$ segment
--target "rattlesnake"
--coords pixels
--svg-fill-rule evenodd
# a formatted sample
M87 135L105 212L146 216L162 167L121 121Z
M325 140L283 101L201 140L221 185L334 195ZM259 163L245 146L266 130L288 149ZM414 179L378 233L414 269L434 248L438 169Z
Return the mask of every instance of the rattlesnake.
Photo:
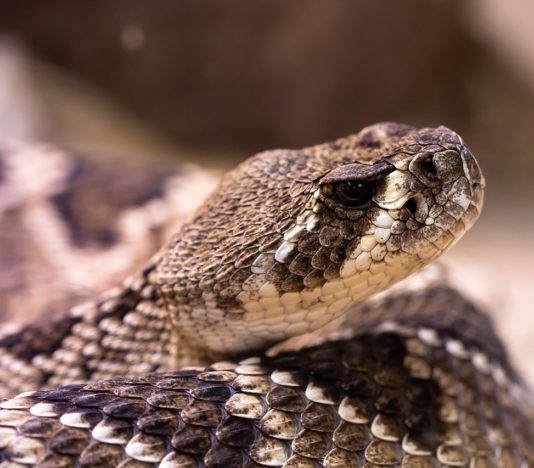
M4 462L48 466L320 466L531 466L534 462L534 407L530 394L506 359L506 354L485 315L440 278L418 288L390 286L426 265L447 249L478 219L484 183L479 167L460 137L446 127L418 129L388 122L371 126L346 138L300 150L278 150L257 154L223 177L215 191L183 223L162 249L117 287L69 310L68 315L49 316L42 312L39 324L5 328L1 339L0 385L5 395L26 392L0 403L0 445ZM177 217L177 205L198 205L193 179L209 185L212 179L191 168L179 175L137 173L134 185L156 187L135 198L133 185L119 190L129 195L115 206L128 216L115 223L112 200L108 212L87 220L76 208L107 206L109 187L81 163L65 159L65 152L21 147L4 153L0 173L5 195L0 202L0 212L11 227L16 213L24 220L14 236L8 237L0 254L18 268L20 278L31 278L32 268L19 267L15 253L48 259L43 272L56 262L97 290L126 267L119 262L136 263ZM61 270L42 275L45 286L29 295L33 283L3 274L13 300L4 300L5 316L26 302L38 309L40 293L61 283ZM39 157L47 152L55 154L56 170L36 175L37 164L11 156L17 152L33 152ZM101 281L84 271L82 263L94 260L118 264L102 271ZM271 345L304 333L311 333L299 346L265 352ZM69 305L77 295L70 290L46 303L46 311ZM50 221L35 239L21 235L35 220ZM125 247L114 250L113 244L141 226L142 232ZM60 252L68 237L83 246L75 255ZM52 229L59 215L74 227L69 231ZM107 178L118 181L126 169L120 167ZM107 246L108 257L95 254L98 243ZM84 190L97 193L77 205ZM368 297L383 290L392 291L373 300Z

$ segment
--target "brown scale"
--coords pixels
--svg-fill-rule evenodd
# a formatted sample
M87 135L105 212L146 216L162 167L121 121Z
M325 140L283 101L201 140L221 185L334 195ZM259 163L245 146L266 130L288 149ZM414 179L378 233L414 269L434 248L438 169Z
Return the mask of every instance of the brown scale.
M468 337L485 317L464 300L463 311L470 310L470 316L460 329L444 326L429 344L410 334L357 332L353 338L286 353L254 363L220 363L202 370L188 370L65 387L51 392L41 392L3 402L0 414L0 453L3 459L32 464L36 462L108 466L139 466L173 460L181 466L292 466L411 466L415 467L460 466L519 466L521 461L533 464L531 422L525 422L534 409L527 396L514 395L509 384L502 386L491 372L482 372L473 365L472 355L488 351L482 347L453 348L448 342L461 337L462 329ZM432 292L415 295L398 294L398 302L389 298L390 309L416 307L423 313L443 291L438 287ZM408 357L422 359L431 369L430 375L420 378L411 376L414 367L406 365ZM232 406L237 397L248 404Z
M79 368L77 380L86 380L101 363L107 361L120 363L126 360L139 362L144 354L131 338L137 336L137 344L142 343L148 350L153 343L153 349L165 350L165 343L161 331L169 326L157 320L150 307L144 307L145 302L154 300L154 290L144 286L148 283L142 280L110 295L96 304L90 305L87 313L96 317L82 324L82 317L75 316L55 322L27 327L21 334L5 338L2 345L9 347L12 354L21 359L30 359L45 352L52 353L60 347L63 339L63 347L76 353L74 361L68 362L71 368ZM99 326L100 330L95 336L93 331L88 332L88 328L97 330L98 324L111 323L110 321L117 323L122 330L122 336L130 338L122 338L111 348L105 344L108 334L104 325ZM49 386L67 380L55 363L51 360L50 367L43 366L44 375L39 378L49 379ZM143 307L144 314L151 315L149 324L139 315L140 323L128 325L122 321L128 313L133 318L132 311L137 307ZM99 354L94 351L90 356L79 351L88 344L99 346ZM9 340L19 340L17 347L9 346ZM151 369L155 370L159 367L157 362ZM151 329L158 332L150 334ZM44 344L40 344L39 336Z
M444 346L422 341L416 334L418 327L434 328L441 342L459 340L465 348L482 350L492 362L500 362L507 377L516 380L499 343L485 320L451 291L442 289L420 296L410 292L380 304L360 307L352 317L352 328L361 334L350 340L331 343L255 363L218 363L203 370L185 370L163 375L144 375L69 387L4 402L0 415L0 437L3 459L33 464L36 459L52 463L135 466L159 462L163 457L182 466L224 465L351 466L453 464L484 457L486 433L480 429L482 408L471 404L488 384L478 386L471 361L452 355ZM273 256L285 233L316 191L319 178L337 166L355 161L370 165L388 154L401 165L429 152L459 147L458 136L444 129L418 131L398 125L382 125L333 143L297 151L274 151L254 157L224 179L219 190L173 240L166 251L138 275L99 301L72 315L73 320L48 349L45 345L38 370L49 373L32 383L44 385L167 367L177 362L207 362L200 349L185 340L178 325L193 306L204 306L203 292L216 293L216 303L230 313L240 312L235 297L248 276L254 251ZM299 284L320 284L337 277L348 246L354 246L373 218L371 210L344 210L332 203L327 188L317 202L319 222L308 238L302 238L286 264L272 263L270 273L279 291L296 289ZM497 456L504 460L528 460L531 434L525 414L529 414L530 403L511 391L496 389L498 377L490 376L493 393L488 393L488 421L492 422ZM418 225L404 209L400 216L409 231L396 242L407 250L418 250L411 233ZM375 335L376 324L392 319L412 330L411 335L393 332ZM451 215L441 214L438 224L454 228ZM425 186L410 176L411 187L421 191ZM457 215L455 205L440 200L449 212ZM457 389L464 380L465 395ZM350 318L341 328L348 331ZM416 166L410 174L419 178Z

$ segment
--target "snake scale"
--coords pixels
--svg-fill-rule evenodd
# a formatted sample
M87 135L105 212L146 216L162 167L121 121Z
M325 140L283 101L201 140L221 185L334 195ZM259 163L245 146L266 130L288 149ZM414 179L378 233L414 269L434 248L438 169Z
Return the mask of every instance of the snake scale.
M444 127L419 129L401 124L381 123L330 143L297 150L273 150L255 155L224 176L212 194L202 203L199 187L208 187L212 180L191 167L176 175L145 171L129 172L122 166L97 171L63 151L36 145L7 147L0 156L1 304L4 321L23 310L40 312L34 324L3 326L0 338L0 388L6 398L0 404L0 466L216 467L220 466L349 467L534 467L534 405L531 393L512 368L487 316L440 277L420 284L396 283L440 256L477 220L482 204L484 181L477 163L459 135ZM73 277L97 298L75 305L81 295L68 284ZM175 233L149 261L142 264L171 226ZM117 278L134 265L137 271L120 282ZM195 207L186 217L178 206ZM100 292L114 280L120 286ZM296 345L290 338L306 334ZM65 253L68 242L78 248ZM289 338L289 344L268 348Z

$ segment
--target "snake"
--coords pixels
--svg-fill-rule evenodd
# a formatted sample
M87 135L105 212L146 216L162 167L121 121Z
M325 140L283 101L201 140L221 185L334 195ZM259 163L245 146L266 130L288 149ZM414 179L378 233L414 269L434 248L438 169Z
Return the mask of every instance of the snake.
M476 222L482 207L485 182L480 167L461 137L447 127L423 128L388 122L371 125L347 137L302 149L268 151L256 154L223 176L205 201L199 194L217 178L191 167L176 173L127 169L123 163L97 170L77 159L77 154L45 145L12 145L0 151L0 223L5 229L0 250L3 323L0 336L0 466L245 467L279 466L288 467L534 467L534 404L532 394L507 358L506 351L485 312L428 265L448 249ZM83 302L67 280L77 278L95 297ZM12 316L35 309L38 313L30 324L10 324ZM63 230L61 221L69 219L70 227Z

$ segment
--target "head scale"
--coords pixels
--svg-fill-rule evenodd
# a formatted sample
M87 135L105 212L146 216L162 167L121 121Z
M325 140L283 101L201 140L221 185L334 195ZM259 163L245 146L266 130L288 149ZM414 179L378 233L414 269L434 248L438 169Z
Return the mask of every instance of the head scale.
M357 134L329 143L300 150L276 150L253 156L224 177L218 189L180 231L160 260L155 272L155 281L177 322L188 337L214 350L228 353L252 348L318 328L344 313L348 308L419 269L449 248L475 222L481 207L484 182L477 163L458 135L445 127L418 129L400 124L382 123L365 128Z

